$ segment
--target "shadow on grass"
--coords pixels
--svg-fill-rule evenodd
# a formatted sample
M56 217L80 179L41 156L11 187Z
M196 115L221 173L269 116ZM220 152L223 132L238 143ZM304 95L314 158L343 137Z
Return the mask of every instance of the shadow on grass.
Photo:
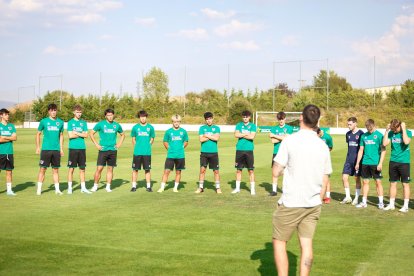
M267 191L269 193L271 193L273 190L272 184L268 182L261 182L263 183L259 184L259 186L264 188L266 192ZM277 191L279 193L283 192L282 191L282 190L279 186L278 184Z
M345 194L341 193L333 192L330 193L331 197L331 201L332 200L340 202L345 198Z
M172 190L173 189L175 184L174 180L170 181L166 183L164 191L170 190L170 189ZM187 183L187 182L180 181L180 182L177 189L178 190L184 189L184 188Z
M137 181L137 189L141 189L139 188L145 189L147 188L146 181L147 180L140 180L142 181ZM159 183L156 181L151 180L151 188L154 188L154 184Z
M247 186L246 182L241 182L240 185L240 190L245 190L250 192L250 188ZM226 183L229 184L231 187L233 191L236 187L236 183L235 185L236 182L237 181L233 180Z
M257 269L260 275L277 275L274 259L273 250L273 246L271 242L269 242L264 245L265 248L253 252L250 256L251 260L260 260L261 263L258 269ZM289 275L297 275L297 256L289 251L287 251L289 264Z
M12 187L12 190L17 193L18 192L19 192L31 187L33 187L37 184L34 182L24 182L26 183L17 184L16 186ZM5 191L0 191L0 194L5 193L6 193L7 190L3 190Z

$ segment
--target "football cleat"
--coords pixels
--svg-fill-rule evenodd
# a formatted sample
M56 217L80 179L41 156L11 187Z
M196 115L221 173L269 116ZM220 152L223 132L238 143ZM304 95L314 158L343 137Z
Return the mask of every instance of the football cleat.
M136 192L137 188L136 187L132 187L130 191L131 192Z
M8 196L16 196L16 195L13 191L9 191L5 194Z
M173 192L178 193L178 189L177 188L173 188Z
M204 192L204 188L199 188L194 192L198 194L200 193L203 193Z
M399 212L407 213L409 209L406 207L401 207L403 208L399 209Z
M216 188L216 193L218 194L222 194L222 192L220 188Z
M269 196L277 196L277 192L273 191L269 193Z
M81 189L81 193L91 194L92 192L86 189Z
M358 204L357 203L356 208L367 208L367 203L364 203L362 202Z
M383 203L379 203L378 205L378 209L383 210L384 208L384 204Z
M150 187L149 187L145 189L147 190L145 191L149 192L153 192L152 188Z
M357 205L358 203L358 197L355 197L352 202L352 205Z
M390 210L394 210L395 208L395 206L390 204L389 204L384 208L382 209L386 211Z
M348 204L352 203L352 199L350 197L346 197L339 203L342 204Z
M240 193L240 190L236 189L235 188L232 192L232 194Z

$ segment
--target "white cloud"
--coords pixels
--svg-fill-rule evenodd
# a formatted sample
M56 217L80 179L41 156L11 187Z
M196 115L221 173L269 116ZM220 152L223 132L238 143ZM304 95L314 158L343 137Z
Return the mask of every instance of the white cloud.
M234 41L229 43L225 43L218 45L222 48L227 49L241 50L246 51L255 51L260 50L260 47L255 41L251 40L246 42Z
M113 36L108 34L104 34L100 36L99 39L102 40L109 40L113 39Z
M156 19L152 17L147 17L149 18L137 18L135 19L135 23L144 27L152 27L156 25Z
M43 54L50 55L60 55L64 54L64 50L57 47L53 45L49 45L51 46L47 46L43 51Z
M282 38L282 44L286 46L297 46L299 42L299 38L297 36L293 35L288 35Z
M236 12L231 10L227 12L220 12L209 8L205 8L201 10L202 14L203 14L209 18L212 19L227 19L232 17L237 14L236 13Z
M259 24L257 24L248 22L244 23L237 20L233 20L228 24L227 24L217 27L214 31L214 33L220 36L225 37L236 34L242 33L249 32L261 29L263 27Z
M96 23L104 20L104 18L102 15L94 13L88 13L84 14L74 15L68 17L68 22L75 23Z
M90 43L78 43L72 46L72 48L73 52L78 53L88 53L95 52L96 50L96 46L94 44Z
M10 9L19 12L32 12L41 10L44 6L44 2L43 4L42 1L30 0L12 0L9 5Z
M197 29L180 30L179 32L172 34L171 35L171 36L184 37L188 39L195 40L205 40L209 38L209 36L206 30L202 28L195 28Z

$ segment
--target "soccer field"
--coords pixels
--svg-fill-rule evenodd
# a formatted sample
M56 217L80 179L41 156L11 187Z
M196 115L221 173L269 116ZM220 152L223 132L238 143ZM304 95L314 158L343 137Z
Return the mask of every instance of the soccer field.
M39 156L35 154L35 130L18 129L18 141L14 144L15 152L14 189L17 197L7 197L5 193L5 172L0 172L0 275L87 274L106 275L110 274L163 275L276 275L271 242L272 230L271 218L280 194L276 197L268 197L271 186L271 165L272 146L266 134L258 134L255 143L256 196L250 196L247 172L243 172L242 192L234 195L230 193L235 184L234 156L236 139L229 133L222 133L219 148L222 195L215 194L212 171L207 171L204 194L193 194L197 187L200 145L197 133L189 133L190 139L186 152L186 167L177 193L172 192L174 173L170 174L169 185L164 193L146 193L143 172L139 173L138 192L130 193L132 145L129 133L118 155L118 166L115 170L112 193L105 192L103 183L97 192L91 195L81 194L76 180L74 194L67 196L67 149L63 158L60 173L61 189L65 191L63 196L55 195L50 168L47 172L42 195L36 197L36 186ZM344 196L341 179L342 166L346 153L346 144L343 136L334 136L334 148L331 154L334 172L331 178L333 199L329 205L324 205L314 240L314 264L312 270L313 275L407 275L414 271L414 202L410 199L410 210L406 215L397 210L387 212L376 209L377 199L373 180L371 184L368 208L360 210L350 205L344 206L338 203ZM153 147L152 176L154 190L159 189L166 152L162 145L162 133L158 131ZM293 238L288 244L288 252L292 276L298 273L300 252L297 239ZM97 151L88 139L87 161L87 187L92 188ZM384 182L385 202L388 202L388 164L390 147L384 165ZM402 187L398 185L397 208L402 205ZM78 169L73 178L78 181ZM65 130L65 147L67 147L67 135ZM351 184L352 196L355 187Z

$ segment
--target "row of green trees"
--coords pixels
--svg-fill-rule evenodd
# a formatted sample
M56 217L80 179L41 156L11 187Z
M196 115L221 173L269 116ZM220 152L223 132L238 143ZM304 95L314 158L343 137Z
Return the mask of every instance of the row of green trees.
M305 105L312 103L317 105L323 109L327 124L331 124L335 114L344 113L348 111L358 112L373 110L373 118L382 118L381 114L387 110L403 110L402 114L410 114L410 109L414 108L414 81L410 80L405 81L401 91L392 91L385 97L378 92L375 96L360 89L354 89L345 78L338 75L333 71L329 71L329 83L327 83L327 72L323 69L314 77L312 85L302 88L300 93L296 93L283 83L267 90L241 91L219 91L212 89L207 89L199 93L189 92L183 97L169 97L168 77L161 69L154 67L144 76L143 82L144 94L142 98L135 98L131 95L117 97L112 94L106 94L101 98L91 95L76 97L68 92L55 91L48 93L42 98L36 99L31 108L37 120L47 116L47 105L53 102L62 105L58 115L64 120L69 120L72 116L72 107L76 104L80 104L84 107L83 116L87 121L100 121L103 117L103 111L107 108L115 109L117 120L124 122L135 122L137 110L146 109L150 116L153 123L169 122L170 115L177 113L183 115L186 123L201 123L203 112L210 111L215 114L218 122L232 124L240 120L240 112L247 109L253 111L301 111ZM22 121L23 111L16 108L15 115L15 121ZM330 86L327 94L326 86Z

